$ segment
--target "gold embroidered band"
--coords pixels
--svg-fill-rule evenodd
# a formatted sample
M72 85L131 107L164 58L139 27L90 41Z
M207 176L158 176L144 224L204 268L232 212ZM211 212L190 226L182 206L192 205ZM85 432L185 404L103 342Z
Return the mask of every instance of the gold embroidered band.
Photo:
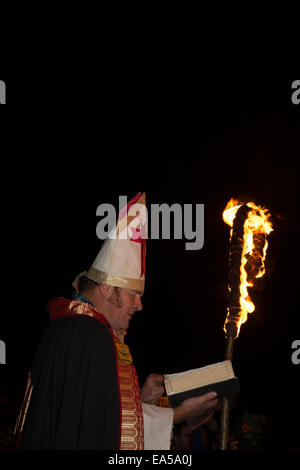
M131 289L144 291L145 281L143 280L124 277L117 276L113 276L109 274L103 272L93 267L91 267L88 272L87 275L88 278L96 282L103 283L112 286Z
M29 371L28 376L28 378L25 392L24 397L19 414L17 420L14 430L14 434L13 435L16 440L16 438L17 434L21 434L23 431L24 424L25 422L28 409L31 398L33 388L31 380L31 374Z
M117 360L119 378L120 392L122 416L121 421L121 435L120 450L144 450L144 433L143 416L139 385L137 375L133 364L125 365L118 356L118 362Z

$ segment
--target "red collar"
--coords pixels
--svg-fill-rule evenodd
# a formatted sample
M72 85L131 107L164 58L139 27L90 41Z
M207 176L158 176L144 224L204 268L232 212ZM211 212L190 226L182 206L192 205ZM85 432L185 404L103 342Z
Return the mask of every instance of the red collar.
M62 297L56 297L49 301L47 305L47 309L49 310L49 315L50 321L60 318L77 315L83 314L84 315L91 316L106 326L111 329L104 315L91 305L87 304L76 299L69 299Z

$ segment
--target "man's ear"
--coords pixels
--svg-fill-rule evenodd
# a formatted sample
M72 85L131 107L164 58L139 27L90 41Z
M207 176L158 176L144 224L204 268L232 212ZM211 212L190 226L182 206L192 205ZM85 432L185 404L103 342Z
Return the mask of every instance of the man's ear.
M110 297L113 289L113 287L105 284L100 283L98 287L99 287L100 293L102 297L106 298Z

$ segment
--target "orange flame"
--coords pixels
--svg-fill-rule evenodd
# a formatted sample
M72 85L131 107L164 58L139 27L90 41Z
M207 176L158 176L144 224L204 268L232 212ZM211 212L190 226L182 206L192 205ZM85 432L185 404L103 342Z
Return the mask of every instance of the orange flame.
M256 205L252 202L247 202L246 205L252 209L248 214L248 216L244 224L244 242L241 260L240 275L240 316L237 325L237 337L240 330L240 326L247 321L247 315L255 310L255 306L248 292L248 287L253 287L253 280L245 268L245 265L250 261L254 254L254 236L258 234L263 234L268 235L273 229L270 220L271 215L269 214L267 209ZM243 204L237 200L232 198L227 204L223 213L223 219L225 223L232 227L237 211ZM254 278L259 278L263 276L265 272L264 260L265 260L268 243L265 236L262 253L259 254L259 261ZM229 310L224 326L224 331L226 331L225 326L228 320ZM231 227L230 238L231 239L233 229ZM256 251L255 255L258 256Z

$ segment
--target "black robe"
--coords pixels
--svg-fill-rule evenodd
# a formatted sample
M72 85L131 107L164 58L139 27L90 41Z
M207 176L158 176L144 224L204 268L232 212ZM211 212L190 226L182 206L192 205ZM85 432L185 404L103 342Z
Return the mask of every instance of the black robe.
M120 402L117 375L117 368L113 341L107 328L96 319L85 315L76 315L71 317L56 319L47 326L37 352L31 371L33 390L24 426L20 449L66 449L70 450L89 449L99 450L104 449L113 450L118 449L120 428Z

